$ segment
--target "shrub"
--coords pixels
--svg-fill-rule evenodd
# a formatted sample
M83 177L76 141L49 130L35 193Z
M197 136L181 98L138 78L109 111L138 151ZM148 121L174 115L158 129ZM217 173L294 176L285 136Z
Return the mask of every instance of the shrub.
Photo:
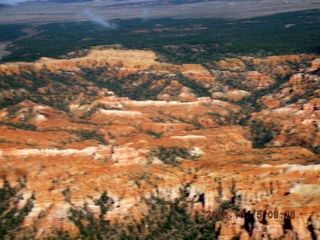
M257 121L253 120L250 125L251 131L253 135L253 147L256 148L263 148L266 143L270 142L273 138L273 136L272 131L266 128L261 121Z
M149 135L151 135L155 137L155 139L157 139L161 138L161 137L163 133L164 132L156 132L151 130L147 130L145 133Z
M83 130L73 132L75 133L80 137L80 141L89 140L89 139L93 139L103 144L107 144L107 143L104 138L103 134L98 133L97 131Z
M161 146L153 148L152 148L149 153L150 156L154 156L158 158L166 164L177 166L178 164L177 157L188 159L193 159L194 157L190 154L188 149L184 147L178 147L172 146L174 147L168 147Z

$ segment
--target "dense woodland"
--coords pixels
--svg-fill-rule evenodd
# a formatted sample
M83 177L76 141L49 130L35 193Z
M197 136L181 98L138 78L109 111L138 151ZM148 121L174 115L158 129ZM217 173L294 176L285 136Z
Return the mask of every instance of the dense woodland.
M8 49L14 53L3 58L3 61L33 61L45 56L54 58L63 57L69 52L99 45L121 44L124 48L135 49L150 49L158 53L159 60L177 63L203 63L228 56L235 56L252 54L261 56L279 54L300 53L319 52L320 46L320 10L308 10L308 11L284 13L261 17L256 17L251 19L231 20L211 18L201 19L155 19L146 21L142 19L120 20L113 21L119 26L115 29L108 29L91 22L59 23L41 25L37 27L42 33L31 38L19 40ZM19 29L23 29L26 25L18 25L14 26L0 26L0 41L12 40L20 36Z
M7 41L11 41L17 38L21 37L25 35L25 33L21 31L23 29L27 27L28 26L23 24L15 25L9 24L11 25L0 25L0 42ZM0 7L1 9L1 5L0 3Z

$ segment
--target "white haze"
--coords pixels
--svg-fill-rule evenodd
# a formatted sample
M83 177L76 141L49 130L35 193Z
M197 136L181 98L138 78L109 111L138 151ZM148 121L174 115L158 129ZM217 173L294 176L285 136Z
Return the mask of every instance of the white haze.
M143 21L148 21L150 16L149 11L147 8L144 8L142 12L142 16L141 17Z
M90 10L89 9L85 9L84 12L84 14L88 16L90 19L92 21L104 27L108 28L115 29L117 28L117 24L112 23L105 19L104 17L100 16L99 16L95 14Z
M0 0L0 4L10 5L14 5L25 2L38 1L48 1L46 0Z
M14 5L19 3L26 2L25 0L0 0L0 4L10 5Z

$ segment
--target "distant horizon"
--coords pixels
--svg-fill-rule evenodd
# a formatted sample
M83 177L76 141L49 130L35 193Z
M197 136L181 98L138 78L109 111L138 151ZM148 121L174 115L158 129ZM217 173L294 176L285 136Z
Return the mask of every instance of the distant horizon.
M212 1L206 2L201 0L192 2L188 2L181 0L174 0L167 2L160 0L152 1L148 0L144 1L130 1L126 0L122 1L114 0L109 1L73 0L39 0L35 1L31 0L16 0L12 1L6 0L0 0L0 25L9 24L42 24L60 22L70 22L87 21L92 20L93 16L97 17L101 20L124 19L133 19L137 18L148 19L171 18L179 19L190 18L210 18L243 19L261 16L265 16L285 12L292 12L313 9L320 9L320 0L305 0L301 2L290 1L280 2L276 0L266 1L244 0L246 1Z

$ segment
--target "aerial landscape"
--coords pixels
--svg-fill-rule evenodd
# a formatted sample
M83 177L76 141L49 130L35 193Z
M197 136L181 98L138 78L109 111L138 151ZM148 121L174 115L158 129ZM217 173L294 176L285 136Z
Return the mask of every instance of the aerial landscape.
M0 0L0 239L188 239L247 240L251 239L320 240L320 0L109 0Z

